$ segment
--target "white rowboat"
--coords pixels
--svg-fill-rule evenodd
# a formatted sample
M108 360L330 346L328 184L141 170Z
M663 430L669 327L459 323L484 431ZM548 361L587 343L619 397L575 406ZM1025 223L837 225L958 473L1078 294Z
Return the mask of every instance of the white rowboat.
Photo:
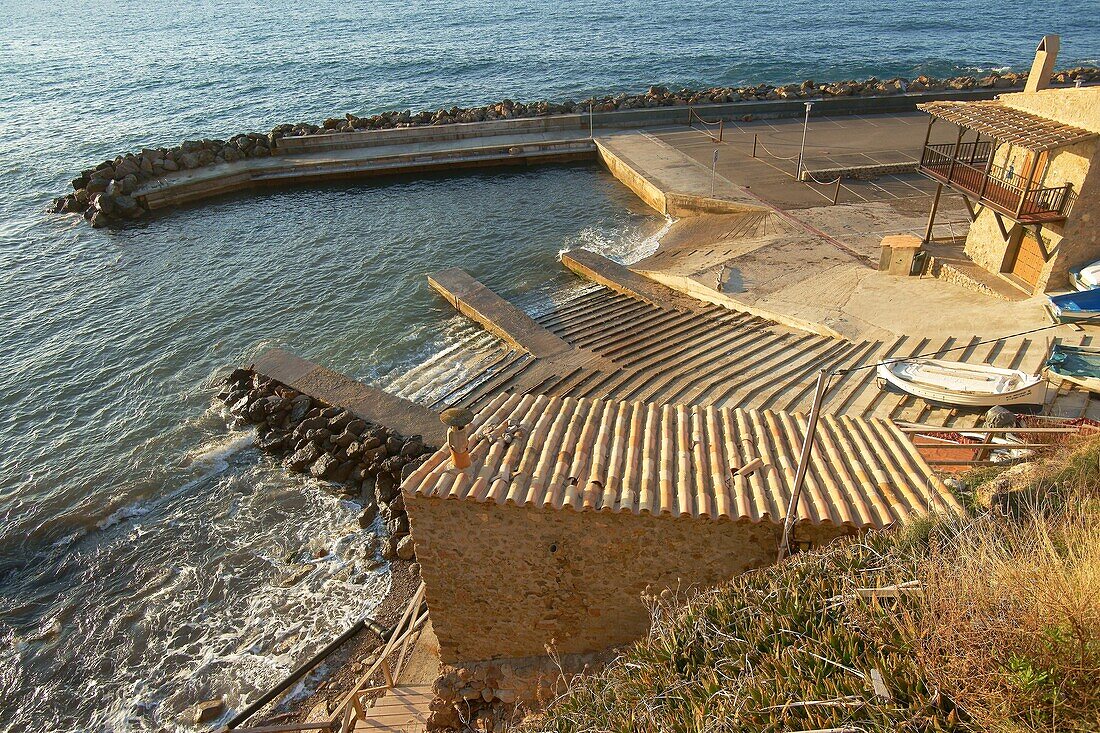
M962 406L988 406L1018 404L1042 404L1045 400L1047 386L1040 375L1030 375L1018 370L1001 368L983 364L970 364L962 362L918 358L897 361L878 365L877 374L879 378L903 391L931 402Z

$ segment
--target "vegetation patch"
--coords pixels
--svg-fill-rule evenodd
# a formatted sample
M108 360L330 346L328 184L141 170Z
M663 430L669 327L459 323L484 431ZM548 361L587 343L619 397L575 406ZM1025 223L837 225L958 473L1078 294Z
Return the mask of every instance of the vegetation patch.
M1000 482L993 510L923 520L896 531L876 532L814 552L800 554L777 566L747 573L719 588L699 593L650 599L653 621L651 633L623 653L598 674L574 679L569 692L524 726L531 731L740 731L787 733L798 731L992 731L1006 733L1100 730L1100 443L1093 439L1069 445L1056 457L996 476L981 475L983 483Z

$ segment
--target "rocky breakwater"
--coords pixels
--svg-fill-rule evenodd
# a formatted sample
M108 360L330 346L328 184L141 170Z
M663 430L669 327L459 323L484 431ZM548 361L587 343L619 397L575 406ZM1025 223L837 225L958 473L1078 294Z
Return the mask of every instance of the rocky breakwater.
M347 498L363 505L358 524L365 528L372 527L377 517L381 515L387 536L383 548L383 558L414 560L414 549L407 515L399 488L401 480L429 458L436 448L424 444L420 436L402 436L384 426L369 423L340 407L326 404L250 369L237 369L230 374L218 396L239 419L255 425L258 432L257 447L265 453L282 458L283 465L290 471L309 475L332 484Z
M132 194L145 182L179 171L269 156L274 143L271 135L259 133L246 133L233 136L228 141L212 140L185 141L180 145L170 148L143 149L138 153L127 153L88 169L72 180L73 193L53 199L50 209L53 213L79 213L96 228L142 217L146 212L144 204Z
M188 141L171 148L144 149L139 153L127 153L82 172L72 183L73 192L54 199L49 210L55 213L81 213L93 226L100 227L142 217L146 212L140 200L131 195L143 182L180 171L270 156L281 138L425 126L432 126L596 112L779 100L890 96L905 93L981 90L1010 90L1022 88L1027 78L1027 72L992 73L978 76L966 75L942 79L922 75L912 79L898 77L882 80L875 78L821 83L810 80L782 85L763 84L744 86L670 89L664 86L652 86L643 94L621 94L587 98L582 100L519 102L508 99L483 106L442 108L434 111L388 111L362 116L351 114L326 119L318 124L303 122L277 125L268 133L249 132L221 140ZM1100 82L1100 67L1078 67L1053 73L1051 82L1058 85Z

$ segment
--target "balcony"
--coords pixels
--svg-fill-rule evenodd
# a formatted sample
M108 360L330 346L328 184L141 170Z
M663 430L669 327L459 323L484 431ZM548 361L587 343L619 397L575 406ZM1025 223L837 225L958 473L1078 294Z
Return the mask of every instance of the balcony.
M1065 221L1076 197L1071 184L1057 187L1043 187L1034 185L1014 171L990 163L993 146L988 140L958 144L926 144L918 170L933 180L945 184L993 210L1023 224L1041 224Z

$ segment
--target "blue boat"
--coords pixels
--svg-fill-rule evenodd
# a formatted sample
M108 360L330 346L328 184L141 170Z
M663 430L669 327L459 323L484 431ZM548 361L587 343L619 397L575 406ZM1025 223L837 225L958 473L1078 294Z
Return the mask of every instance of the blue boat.
M1055 296L1049 296L1048 309L1054 322L1061 323L1089 321L1100 326L1100 288L1085 291L1073 292Z
M1048 371L1067 381L1071 382L1093 392L1100 392L1100 349L1056 344L1046 364Z

